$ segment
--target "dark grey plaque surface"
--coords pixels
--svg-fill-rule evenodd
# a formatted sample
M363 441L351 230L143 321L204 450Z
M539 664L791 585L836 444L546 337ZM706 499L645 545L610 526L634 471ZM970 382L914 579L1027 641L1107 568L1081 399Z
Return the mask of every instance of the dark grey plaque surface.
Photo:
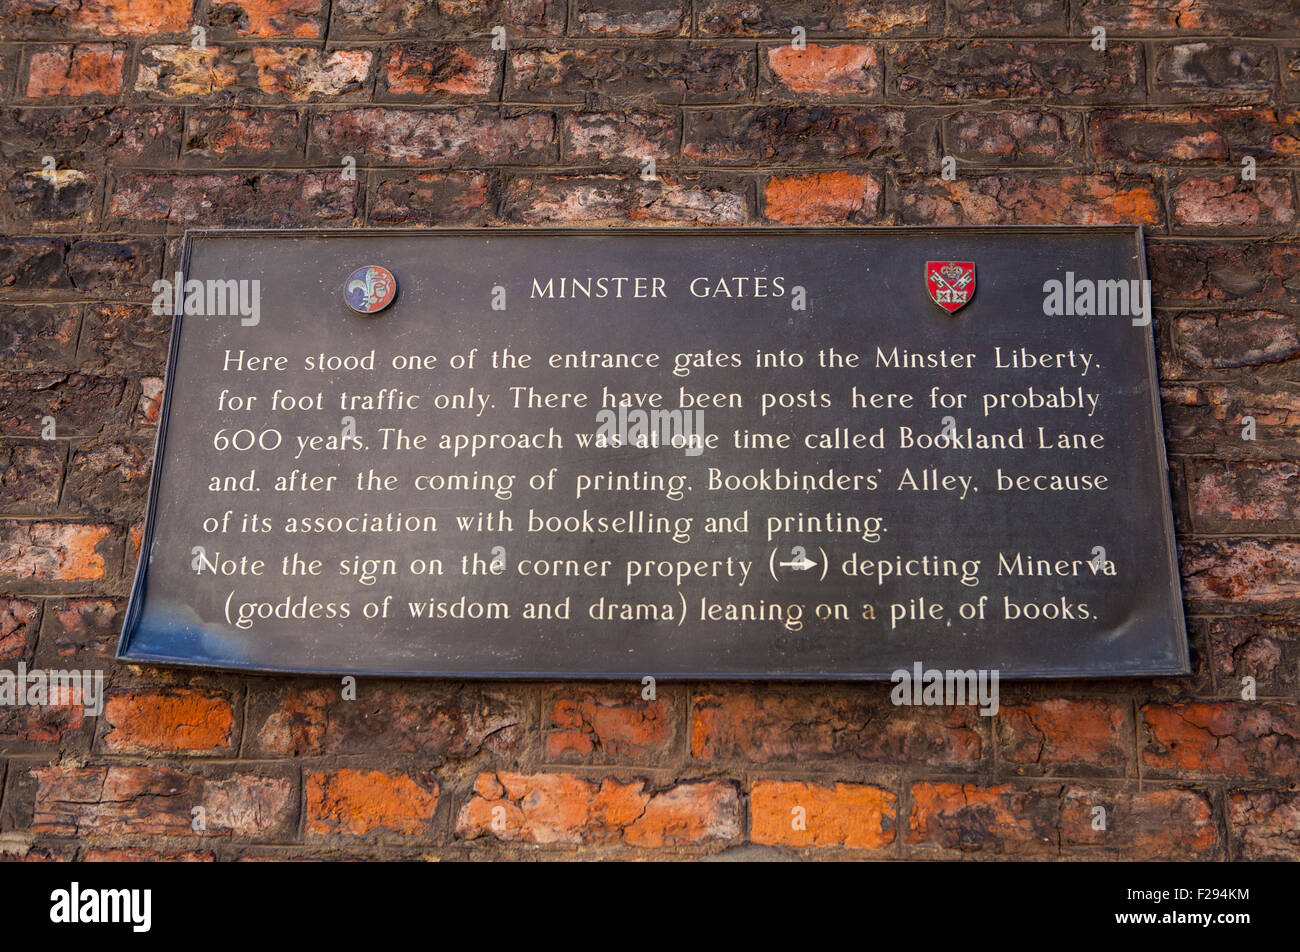
M280 671L491 677L887 678L897 668L996 668L1004 678L1178 674L1189 670L1150 329L1122 316L1047 316L1043 288L1049 280L1146 280L1142 235L1136 228L628 232L203 232L187 235L186 278L260 281L260 323L202 314L176 318L146 532L119 656L134 661ZM575 434L595 434L603 391L663 394L662 409L677 409L682 387L742 404L703 409L704 430L719 441L696 456L668 447L582 448ZM385 266L400 284L394 304L375 316L354 313L342 298L344 280L361 265ZM951 316L927 297L927 261L973 261L977 286L971 302ZM564 444L463 453L438 448L444 436L548 434L552 427ZM550 356L582 353L661 354L658 369L552 369ZM1104 490L1006 489L1006 478L1046 476L1105 476ZM586 408L514 407L512 386L590 395ZM610 278L606 296L539 297L548 280ZM607 569L605 578L532 575L548 559ZM790 435L790 448L737 449L736 431ZM315 370L311 357L373 354L374 368ZM903 433L938 435L947 424L957 446L904 447ZM382 450L382 428L421 437L424 446ZM321 409L271 410L277 392L321 401ZM672 372L680 353L713 354L684 377ZM285 357L282 370L244 370L243 357ZM858 367L820 367L828 350L860 357ZM1019 433L1025 447L977 448L980 440ZM529 369L492 367L491 356L531 355ZM1014 355L1054 355L1051 366L1004 366ZM762 411L764 393L811 405ZM932 404L933 388L965 398L961 407ZM810 487L787 489L775 473L814 478ZM1083 441L1087 448L1041 448L1040 426L1049 441ZM481 486L514 475L508 499ZM319 574L284 574L292 555ZM687 542L653 529L680 526L690 519ZM681 500L655 481L683 477ZM743 476L752 488L709 490L714 485ZM252 410L230 410L231 397L257 397ZM456 474L471 488L430 490ZM575 520L558 532L532 517ZM569 619L527 618L526 612L564 611ZM626 480L617 492L599 489L604 476ZM501 572L464 573L475 558ZM806 289L806 309L791 307L795 287ZM892 366L918 354L927 366ZM595 487L574 498L580 475ZM628 562L645 566L629 583Z

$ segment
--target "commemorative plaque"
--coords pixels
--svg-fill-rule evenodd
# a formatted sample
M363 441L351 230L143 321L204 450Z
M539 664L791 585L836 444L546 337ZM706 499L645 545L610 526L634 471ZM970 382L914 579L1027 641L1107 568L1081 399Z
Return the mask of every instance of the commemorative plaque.
M1154 364L1149 287L1140 230L1049 228L694 231L197 232L187 235L184 271L156 285L157 305L175 314L148 519L119 656L124 660L270 671L472 677L885 679L900 668L994 669L1004 677L1162 675L1189 669Z

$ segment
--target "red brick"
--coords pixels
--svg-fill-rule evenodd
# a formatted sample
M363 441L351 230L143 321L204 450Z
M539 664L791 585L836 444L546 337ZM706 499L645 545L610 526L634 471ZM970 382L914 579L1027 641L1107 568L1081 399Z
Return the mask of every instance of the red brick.
M678 136L678 118L670 114L633 111L601 112L570 111L563 114L562 121L568 157L573 162L629 163L641 166L648 157L660 162L670 159L676 153Z
M395 36L410 36L451 38L484 37L497 25L504 27L510 40L525 36L561 35L565 32L567 5L561 0L495 0L475 4L429 3L424 0L335 0L332 5L334 18L333 35L387 40Z
M125 602L120 599L90 597L50 599L46 602L41 639L36 659L45 667L67 667L90 668L111 663L122 625Z
M123 765L88 767L47 766L32 768L29 773L35 785L29 831L60 836L117 835L194 836L192 808L202 807L206 831L197 835L255 839L273 839L284 836L297 814L297 796L294 784L284 777L224 771L211 776L162 767Z
M1300 530L1300 464L1293 462L1269 462L1194 460L1189 462L1189 490L1193 517L1199 531L1212 533L1256 531L1288 533Z
M873 36L934 35L942 32L945 16L944 5L937 0L782 0L758 4L745 0L704 0L698 11L699 27L701 34L723 36L773 36L790 40L792 26L802 26L810 37L820 33Z
M422 172L418 173L402 173L382 179L376 188L368 215L372 222L388 224L413 223L470 225L483 223L491 216L490 177L484 172Z
M225 47L210 44L202 51L179 45L148 46L139 53L135 90L153 98L230 98L235 96L299 101L357 96L367 91L374 55L369 49L343 49L321 50L309 47Z
M1255 181L1242 181L1239 175L1213 176L1187 176L1170 189L1173 219L1175 224L1193 230L1272 230L1291 224L1296 217L1291 179L1286 176L1260 173Z
M139 399L135 418L137 425L146 426L152 426L158 423L160 414L164 385L163 379L158 377L146 377L141 380L141 393Z
M1230 312L1195 312L1177 317L1173 323L1178 356L1199 369L1222 369L1260 366L1290 360L1300 355L1300 321L1288 315L1270 311Z
M1213 859L1219 842L1211 804L1203 794L1194 791L1155 789L1138 792L1103 790L1071 785L1009 786L982 787L947 783L923 783L913 786L907 843L945 852L1008 855L1020 857L1090 856L1100 852L1132 859ZM1093 830L1093 809L1099 806L1106 810L1106 830Z
M133 172L120 175L109 205L110 213L127 221L153 223L240 226L287 226L308 221L337 224L353 224L358 212L358 181L345 181L337 172L293 171L218 172L203 174L189 174Z
M1295 12L1288 0L1252 0L1229 3L1206 0L1133 0L1120 4L1105 0L1083 0L1073 7L1076 23L1085 34L1092 25L1102 25L1108 32L1144 35L1156 33L1182 34L1195 33L1252 35L1289 34L1294 31Z
M381 161L437 165L442 167L501 163L534 164L557 158L555 118L548 111L504 116L494 109L462 107L437 111L360 108L320 114L314 117L309 135L309 156L337 162L342 155L352 155L360 162L363 156Z
M139 848L112 848L96 849L92 848L85 851L81 858L82 862L215 862L215 855L208 851L167 851Z
M1003 704L998 715L999 759L1022 773L1066 773L1074 775L1092 773L1124 774L1130 759L1132 728L1125 714L1125 706L1109 700L1083 700L1049 699L1023 704Z
M141 444L115 444L102 445L81 445L72 450L63 491L63 507L66 512L102 516L123 511L143 511L152 469L152 446Z
M683 158L709 164L745 165L780 163L824 165L871 160L904 159L913 160L928 154L936 163L937 127L935 120L923 121L902 110L847 106L808 107L769 106L760 108L693 110L684 116Z
M769 220L790 224L860 223L871 221L878 217L883 189L879 181L870 175L860 175L847 172L831 172L804 176L774 177L767 182L764 194L764 213Z
M985 36L1000 35L1046 35L1059 36L1069 33L1067 3L1063 0L953 0L952 7L953 25L956 32Z
M184 689L173 689L163 692L142 691L112 696L106 701L103 719L106 725L101 741L105 750L115 753L139 753L208 754L235 753L234 736L235 718L230 698L227 694Z
M1251 385L1206 385L1162 388L1166 431L1170 451L1177 453L1215 454L1231 448L1232 453L1274 459L1300 457L1300 389L1282 381L1259 381ZM1256 423L1256 439L1252 441L1241 440L1242 420L1249 415Z
M903 100L933 103L1024 98L1039 103L1121 103L1141 101L1145 98L1145 79L1141 47L1134 43L1110 42L1105 52L1095 52L1082 41L1021 43L978 40L966 42L932 42L920 44L898 44L891 47L889 60L890 92Z
M1258 791L1241 791L1230 794L1228 801L1228 814L1234 846L1234 859L1250 861L1300 861L1300 793L1262 790Z
M0 4L0 37L28 39L35 35L64 37L68 32L101 36L152 35L185 31L189 26L194 0L67 0L3 0Z
M768 95L816 96L819 101L839 99L872 99L879 93L883 79L882 69L873 46L857 44L827 45L808 44L803 50L789 46L769 47L766 51L766 63L772 77L772 88L766 91Z
M1219 696L1240 698L1245 687L1243 679L1248 676L1255 679L1256 697L1300 696L1300 625L1291 620L1248 618L1217 618L1203 622L1207 631L1208 653Z
M347 834L357 836L389 833L404 836L427 836L434 831L434 817L439 797L439 785L432 777L424 776L417 778L404 773L374 770L340 769L335 771L311 773L306 776L307 832L317 835Z
M1300 304L1300 244L1293 242L1225 241L1147 242L1147 254L1156 306L1191 305L1206 303L1229 302L1250 306Z
M510 51L506 78L505 97L511 101L562 102L583 102L592 96L629 101L652 101L672 103L697 103L739 101L752 96L756 61L752 50L723 48L664 46L648 47L629 46L554 50L532 49Z
M652 701L642 700L638 691L626 692L589 692L577 694L562 694L548 698L544 726L545 753L548 759L567 762L615 763L652 763L668 752L677 735L678 723L675 699L668 695Z
M897 814L897 797L891 792L867 784L837 783L832 786L800 782L765 780L754 784L750 794L751 840L756 843L797 847L839 847L850 849L881 850L894 843ZM796 811L799 807L803 811L796 823Z
M1142 752L1142 760L1150 772L1228 776L1293 777L1300 774L1300 705L1251 701L1145 705L1141 710L1148 737Z
M39 603L27 599L3 597L0 601L0 660L11 661L29 657L36 644L37 624L40 617Z
M57 507L63 470L64 445L56 443L19 443L0 439L0 511L18 514L50 513Z
M1182 548L1182 573L1184 581L1184 595L1190 611L1203 612L1240 610L1252 607L1280 610L1296 605L1300 597L1300 542L1245 539L1218 539L1211 541L1186 543Z
M114 526L90 524L0 520L0 579L11 585L58 582L78 582L99 580L115 569L121 553L121 534Z
M740 831L740 802L735 786L719 781L680 784L659 792L646 792L645 781L622 782L608 778L598 785L568 774L524 774L501 772L481 775L475 785L476 794L460 810L456 824L456 836L467 840L488 836L504 841L570 845L628 845L652 848L699 845L736 839Z
M1080 225L1123 224L1158 225L1162 220L1161 199L1153 182L1145 178L1105 174L1085 175L961 175L954 181L942 181L937 175L900 181L899 215L904 224L947 225L1066 224Z
M1249 155L1260 161L1293 159L1300 154L1300 109L1246 108L1225 108L1114 110L1094 111L1090 117L1089 126L1092 149L1097 158L1135 163L1160 162L1240 163L1242 157Z
M35 52L31 55L25 95L30 98L80 98L94 96L114 97L122 92L126 49L122 44L76 44L56 47L48 50Z
M987 112L963 111L945 118L944 126L948 152L961 162L993 166L1054 164L1073 157L1077 144L1082 138L1079 117L1063 112L1030 110Z
M471 756L485 752L500 755L511 754L520 744L526 719L521 698L506 691L484 691L409 683L398 685L366 681L357 686L357 700L343 700L338 683L327 688L282 686L252 692L248 704L248 752L254 756L310 756L370 753L412 753L427 759Z
M68 745L69 735L79 731L87 724L87 712L82 704L65 703L59 704L46 703L38 705L10 705L0 706L0 746L11 752L22 750L36 749L41 745Z
M684 34L690 27L691 5L684 0L619 0L600 2L593 0L581 0L576 9L576 24L581 33L589 35L634 36L675 36Z
M502 214L508 221L526 224L570 223L597 224L625 224L630 221L724 225L745 224L749 217L742 184L711 186L704 181L661 178L650 181L612 176L569 176L517 176L507 183L502 204Z
M408 44L390 47L384 56L383 85L380 91L381 97L424 101L431 98L452 99L486 98L496 95L502 70L502 54L486 45L470 47L450 44Z
M214 0L208 17L209 27L217 35L254 36L288 36L310 38L323 36L326 10L322 0Z
M873 701L857 695L788 692L740 692L706 695L696 698L691 741L692 756L703 761L741 761L753 763L810 762L833 760L925 765L969 769L980 762L985 736L981 718L969 708L895 708L886 701Z
M184 136L184 151L186 156L231 163L252 162L278 164L303 153L306 123L301 114L295 109L223 108L194 110L187 115Z

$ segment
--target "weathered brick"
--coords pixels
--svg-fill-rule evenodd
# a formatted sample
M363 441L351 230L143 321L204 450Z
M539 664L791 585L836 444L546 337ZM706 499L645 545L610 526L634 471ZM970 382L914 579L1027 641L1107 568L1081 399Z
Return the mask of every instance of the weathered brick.
M1190 32L1236 35L1286 35L1294 31L1295 11L1289 0L1133 0L1120 4L1105 0L1083 0L1073 6L1075 22L1079 32L1086 33L1093 25L1100 25L1109 31L1144 35L1156 33L1186 34Z
M907 843L947 852L1042 857L1087 855L1094 848L1131 858L1160 859L1206 859L1215 856L1218 839L1212 808L1206 796L1196 791L1155 789L1139 792L1103 790L1071 785L1001 786L984 787L946 783L922 783L913 786ZM1106 809L1106 829L1093 829L1094 807Z
M1275 384L1172 386L1162 388L1165 426L1170 450L1177 453L1216 454L1274 459L1300 458L1300 388L1281 381ZM1242 439L1246 416L1254 423L1254 440Z
M168 161L175 156L180 137L181 109L169 107L136 108L123 106L88 106L64 109L22 107L0 110L0 120L7 132L0 144L0 158L16 164L22 163L38 169L44 156L54 156L58 169L79 167L108 158L116 165Z
M567 4L561 0L492 0L471 4L433 4L418 0L336 0L333 4L333 34L347 37L387 39L397 36L433 36L450 39L481 38L498 26L505 28L508 39L523 36L561 35L565 30Z
M1133 734L1124 706L1113 701L1098 699L1075 700L1055 698L1021 704L1004 704L999 711L997 728L999 759L1023 774L1124 774L1131 757L1131 744L1125 740Z
M1300 155L1300 110L1282 110L1272 107L1237 107L1233 108L1098 110L1090 114L1089 131L1093 154L1100 159L1134 163L1167 162L1239 163L1243 157L1249 155L1260 161L1293 159Z
M714 185L710 177L661 177L653 181L602 175L566 175L562 176L516 176L507 182L502 203L502 215L509 221L527 224L567 223L591 224L641 222L742 225L749 219L744 184L720 182Z
M224 837L245 840L275 840L290 832L297 816L297 794L294 783L283 775L240 772L228 768L200 773L155 766L116 765L87 767L43 766L29 770L31 814L28 827L32 832L64 836L91 836L150 835ZM201 807L206 830L197 833L192 829L194 807Z
M509 100L544 102L589 102L592 98L677 103L731 102L752 96L755 72L755 55L752 50L723 48L692 48L664 45L550 50L515 50L509 54L505 93Z
M337 162L343 154L383 161L462 167L496 163L535 164L557 159L555 118L549 111L504 115L497 109L462 107L436 111L363 108L324 113L314 116L309 134L309 157Z
M41 616L40 604L30 599L4 597L0 599L0 660L7 662L22 660L30 657L37 642L37 631Z
M1219 696L1241 699L1246 687L1245 677L1254 678L1253 689L1256 697L1300 697L1300 624L1288 619L1246 618L1199 619L1197 623L1206 629L1209 660Z
M1169 101L1203 100L1210 94L1220 103L1226 100L1267 102L1277 83L1276 54L1273 47L1265 44L1220 40L1161 45L1154 49L1151 68L1153 89L1156 97Z
M49 700L21 705L11 703L0 706L0 750L10 753L37 751L50 745L59 745L65 748L74 744L72 736L87 727L88 721L86 709L81 703L72 703L72 698L60 703L53 703ZM42 683L42 692L47 689Z
M120 240L77 240L67 251L64 264L70 285L80 291L95 292L112 296L151 295L150 287L161 271L162 244L154 239L125 238Z
M145 427L154 426L158 423L160 417L162 400L164 389L164 382L162 378L154 377L146 377L141 379L140 386L140 394L134 418L136 425Z
M215 856L212 852L199 850L176 851L172 850L157 850L141 848L92 848L85 851L81 858L85 862L128 862L132 863L149 862L215 862Z
M1193 517L1199 531L1216 533L1251 532L1293 533L1300 530L1300 463L1209 460L1190 460L1189 465L1189 492Z
M1233 845L1233 859L1255 861L1300 860L1300 794L1292 792L1262 790L1233 792L1228 799L1228 813Z
M787 224L866 223L878 218L883 190L881 182L871 175L842 172L829 172L810 175L778 177L769 178L764 191L764 215L770 220Z
M53 512L58 503L63 467L64 449L62 445L50 442L40 443L0 440L0 512L20 514Z
M358 182L345 180L336 172L297 171L233 172L190 174L130 172L120 176L109 204L111 214L127 221L177 225L274 226L300 225L305 222L349 224L357 220Z
M1217 370L1242 367L1256 367L1290 360L1300 355L1300 319L1272 311L1191 312L1177 316L1173 326L1179 357L1198 368Z
M98 581L115 571L121 557L122 534L114 527L107 525L11 520L0 520L0 580L8 583L15 590L35 591L54 583Z
M421 172L417 173L400 173L384 177L377 186L368 211L371 222L389 224L416 223L474 225L484 223L491 214L490 177L484 172Z
M1059 36L1068 33L1068 10L1066 0L953 0L951 8L955 32L983 36L1006 35L1044 35Z
M948 153L961 162L993 166L1040 165L1059 163L1075 157L1077 143L1082 139L1079 116L1064 112L1029 110L985 112L962 111L943 119L944 135Z
M35 37L66 37L69 33L91 36L155 35L161 33L185 32L189 26L194 0L132 0L128 3L117 0L3 0L0 4L0 37L12 39L29 39Z
M109 43L98 44L87 43L61 46L34 52L30 56L25 95L31 99L62 98L114 97L122 93L126 48L123 44Z
M284 36L315 38L323 35L329 6L321 0L212 0L207 19L208 27L215 36L257 37Z
M592 0L580 0L576 7L576 24L580 32L587 35L610 35L634 37L655 36L679 36L690 29L691 4L685 0L609 0L603 3Z
M1300 304L1300 244L1293 242L1249 242L1233 241L1162 242L1147 243L1147 255L1155 302L1158 306L1191 305L1227 302L1249 306L1275 306Z
M1252 608L1284 610L1300 601L1300 543L1282 540L1252 539L1217 539L1212 541L1186 543L1182 548L1182 569L1184 581L1184 595L1190 610L1202 612L1248 610Z
M1068 224L1131 224L1154 225L1162 223L1162 202L1154 182L1146 178L1105 174L1020 175L967 175L948 182L933 176L913 176L899 180L898 214L902 223L932 225Z
M233 754L236 750L234 709L228 692L175 688L164 691L138 690L114 693L105 703L103 720L105 725L100 741L104 751L115 753L157 753L199 755Z
M267 98L297 101L360 97L368 88L374 55L369 49L343 49L321 50L309 47L223 47L211 44L201 50L179 45L148 46L140 51L134 90L149 97L166 99L183 98Z
M69 225L88 230L93 229L98 207L102 181L99 172L65 168L60 168L51 173L38 169L16 172L5 185L3 202L7 216L13 221L37 226Z
M666 695L651 701L642 700L638 692L605 692L557 693L547 698L543 725L545 752L548 759L561 762L616 763L653 764L668 753L679 733L679 721L675 696Z
M156 314L151 306L104 304L85 306L77 354L78 363L83 370L103 374L117 373L162 372L166 362L170 337L171 319L167 314Z
M486 44L463 45L426 43L397 45L388 48L382 59L383 65L376 99L410 100L415 101L479 99L494 98L499 94L503 62L502 54Z
M310 773L306 778L306 829L309 834L320 836L344 834L358 836L393 834L405 837L432 835L435 831L434 818L439 798L439 786L435 778L426 774L416 776L394 771L340 769L334 771Z
M463 840L489 836L503 841L571 845L628 845L652 848L671 846L693 846L736 839L740 832L740 800L735 785L720 781L680 784L658 792L647 791L645 781L622 782L608 778L598 785L568 774L525 774L501 772L480 775L475 785L475 794L461 809L456 820L456 835Z
M861 696L818 693L735 692L700 696L696 698L691 739L692 756L703 761L741 761L759 763L842 761L896 764L908 763L970 770L980 762L988 731L973 708L895 708L882 698L874 701Z
M1140 710L1147 737L1142 750L1142 760L1148 773L1157 775L1184 774L1294 778L1300 771L1300 705L1269 702L1236 701L1145 705Z
M793 26L801 26L810 34L887 36L935 35L943 31L945 6L938 0L805 0L779 0L758 4L745 0L703 0L698 13L700 32L706 35L776 36L789 40Z
M62 373L0 373L0 432L8 435L39 436L44 428L46 416L54 417L58 436L83 435L92 432L116 416L123 392L124 383L121 379Z
M1030 99L1042 103L1121 103L1143 101L1145 82L1141 47L1131 43L1110 42L1105 52L1095 52L1083 41L1025 43L981 41L902 44L891 47L888 71L891 92L904 100L942 103L994 99Z
M63 493L64 510L72 513L103 516L124 512L143 511L151 473L152 446L141 443L132 444L113 443L102 445L79 445L72 452Z
M762 108L693 110L684 116L683 157L712 164L755 164L759 163L840 164L851 161L914 159L924 154L935 155L937 144L937 121L921 122L902 110L847 106L829 107L785 107L771 106Z
M306 121L298 110L262 108L222 108L193 110L186 117L183 142L184 156L197 158L204 162L276 164L285 164L301 157L305 148Z
M89 597L85 598L53 598L46 602L36 661L45 667L63 667L89 668L111 664L122 625L125 602L121 599Z
M755 782L750 794L751 840L760 844L823 848L832 847L860 850L881 850L894 843L897 815L897 798L895 794L871 785L850 783L836 783L832 786L800 782L765 780Z
M1289 176L1260 173L1255 181L1242 181L1238 175L1214 176L1188 175L1170 189L1173 221L1184 230L1197 231L1251 230L1276 231L1295 222L1295 207L1292 182Z
M522 698L508 692L450 688L444 686L363 682L358 687L357 700L342 700L338 686L304 688L278 685L251 692L248 704L248 745L250 755L275 757L292 756L347 755L365 753L412 753L426 760L468 757L484 751L506 755L519 748L527 721Z
M33 305L9 306L0 304L0 368L11 370L72 369L80 323L80 309L76 307Z
M679 120L672 114L621 110L614 112L567 111L561 116L567 159L578 163L626 164L643 165L646 159L653 159L657 162L668 160L676 154L679 140Z
M763 88L764 97L813 97L819 102L841 99L861 100L878 98L883 83L883 70L875 48L869 45L857 44L822 45L809 43L804 49L797 49L788 45L767 48L764 52L767 71Z
M70 289L72 285L64 267L64 258L67 248L65 240L55 238L17 238L7 237L0 241L0 291L33 291Z

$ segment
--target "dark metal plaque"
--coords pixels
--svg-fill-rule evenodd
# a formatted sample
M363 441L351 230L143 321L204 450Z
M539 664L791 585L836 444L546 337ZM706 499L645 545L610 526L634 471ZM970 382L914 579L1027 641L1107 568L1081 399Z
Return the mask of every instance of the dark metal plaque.
M199 232L187 236L185 273L174 330L147 527L119 657L134 661L278 671L481 677L887 678L898 668L992 669L1007 677L1161 675L1188 671L1140 230L1130 228L583 232Z

